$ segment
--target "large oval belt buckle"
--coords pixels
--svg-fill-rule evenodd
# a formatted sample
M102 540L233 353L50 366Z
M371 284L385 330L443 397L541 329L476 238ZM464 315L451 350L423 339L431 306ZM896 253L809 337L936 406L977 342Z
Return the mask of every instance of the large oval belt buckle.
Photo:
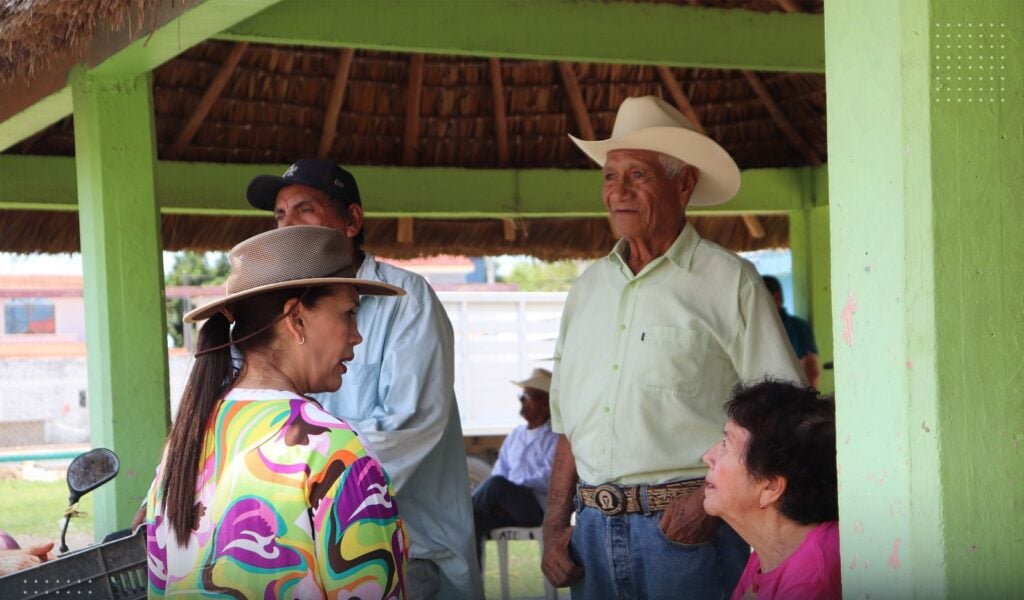
M621 514L625 511L626 499L624 492L618 486L608 483L599 485L595 488L594 495L595 501L599 509L605 514L609 516L615 516Z

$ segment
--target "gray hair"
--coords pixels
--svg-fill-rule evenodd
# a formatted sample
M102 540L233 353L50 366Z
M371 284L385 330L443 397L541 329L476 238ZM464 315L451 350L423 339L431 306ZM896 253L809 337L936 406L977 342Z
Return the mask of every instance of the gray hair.
M659 161L662 166L667 177L671 178L675 178L682 172L683 168L690 165L681 160L669 155L661 153L658 153L658 157Z

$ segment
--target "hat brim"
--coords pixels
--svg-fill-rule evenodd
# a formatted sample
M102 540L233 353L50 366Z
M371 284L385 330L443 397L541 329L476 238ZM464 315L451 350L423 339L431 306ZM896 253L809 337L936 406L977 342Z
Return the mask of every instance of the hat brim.
M663 126L640 129L621 136L604 140L588 141L569 135L572 141L588 156L600 165L604 166L609 152L621 149L650 150L674 157L700 169L700 177L689 202L691 206L710 206L726 202L735 196L740 189L741 177L739 169L732 157L716 142L703 134L680 127Z
M284 187L297 183L287 181L280 177L269 175L259 175L252 180L247 188L246 195L247 199L251 206L258 209L273 212L275 208L276 200L278 192Z
M524 389L528 388L538 390L550 394L550 380L544 380L532 377L528 379L520 381L516 381L510 380L510 383Z
M330 286L337 285L349 285L355 287L358 295L391 296L400 296L405 295L405 290L399 287L384 283L362 279L338 277L326 277L322 278L311 278L285 281L256 287L229 295L188 312L184 315L183 322L192 323L207 319L234 302L267 292L290 288Z

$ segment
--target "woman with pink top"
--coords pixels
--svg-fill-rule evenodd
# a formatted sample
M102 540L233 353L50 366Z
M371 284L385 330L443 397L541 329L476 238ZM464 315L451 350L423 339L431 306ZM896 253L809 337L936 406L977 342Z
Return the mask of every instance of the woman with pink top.
M760 600L820 600L841 598L835 434L835 404L831 398L821 398L815 390L781 382L767 381L748 387L739 387L725 407L728 417L722 440L706 452L702 460L710 466L706 479L704 507L708 513L723 518L754 550L731 598L735 600L755 599Z

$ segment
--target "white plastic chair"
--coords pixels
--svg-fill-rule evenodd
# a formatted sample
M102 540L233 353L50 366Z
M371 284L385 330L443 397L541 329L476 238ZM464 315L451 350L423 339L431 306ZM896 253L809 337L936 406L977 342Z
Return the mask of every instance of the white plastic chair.
M499 561L499 570L501 586L502 600L510 600L510 588L508 578L508 541L519 541L534 540L538 542L543 553L542 527L527 528L523 527L504 527L490 530L487 535L487 540L495 540L497 544ZM557 600L558 594L556 590L542 574L545 592L545 599L550 600Z

